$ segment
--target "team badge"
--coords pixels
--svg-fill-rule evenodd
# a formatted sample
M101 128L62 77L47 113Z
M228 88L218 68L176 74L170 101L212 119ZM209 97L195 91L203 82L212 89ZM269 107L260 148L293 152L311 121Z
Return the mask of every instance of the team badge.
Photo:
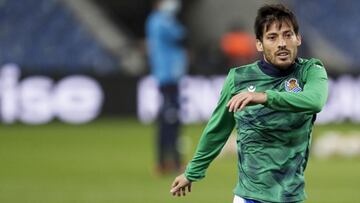
M302 91L302 88L300 87L298 82L297 79L293 78L290 79L285 82L285 90L288 92L298 92Z

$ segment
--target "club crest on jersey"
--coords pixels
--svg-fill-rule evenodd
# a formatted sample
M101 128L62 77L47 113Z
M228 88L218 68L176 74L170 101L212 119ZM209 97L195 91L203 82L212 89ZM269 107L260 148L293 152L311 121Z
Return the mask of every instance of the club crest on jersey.
M298 82L297 79L293 78L290 79L285 82L285 90L288 92L298 92L302 91L302 88L300 87Z

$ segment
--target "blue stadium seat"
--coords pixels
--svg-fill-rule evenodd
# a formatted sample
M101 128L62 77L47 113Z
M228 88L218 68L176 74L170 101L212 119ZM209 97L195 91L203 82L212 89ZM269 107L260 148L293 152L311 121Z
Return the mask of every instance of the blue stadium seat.
M301 1L294 1L292 6L299 18L303 23L311 25L311 27L317 29L322 36L344 53L351 59L353 64L360 64L360 40L357 39L360 34L360 12L358 11L360 7L360 1L344 0L345 1L329 0L319 0L317 1L307 0ZM353 68L360 68L358 65Z
M98 72L109 73L117 69L118 64L113 56L109 53L99 44L88 30L78 20L68 8L64 4L57 0L24 0L20 1L6 0L0 2L0 44L1 48L0 55L0 65L10 62L19 64L22 69L30 72L34 71L48 73L75 73L86 72L91 73Z

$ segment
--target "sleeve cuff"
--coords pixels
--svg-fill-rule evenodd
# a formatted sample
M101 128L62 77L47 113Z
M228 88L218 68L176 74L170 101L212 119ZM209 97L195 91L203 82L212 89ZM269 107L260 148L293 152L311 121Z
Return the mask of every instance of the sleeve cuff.
M204 176L196 175L198 174L193 174L189 173L187 169L186 169L184 173L185 177L191 182L195 182L201 180L203 177L204 179Z
M265 92L267 96L267 99L265 103L264 102L264 106L268 106L266 107L270 106L273 102L275 92L271 90L266 90Z

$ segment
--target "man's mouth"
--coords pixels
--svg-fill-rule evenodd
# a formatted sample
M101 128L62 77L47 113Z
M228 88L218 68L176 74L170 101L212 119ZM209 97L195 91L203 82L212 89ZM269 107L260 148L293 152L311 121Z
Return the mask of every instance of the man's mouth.
M276 53L276 57L277 56L282 60L284 60L288 58L290 54L288 51L280 51Z

